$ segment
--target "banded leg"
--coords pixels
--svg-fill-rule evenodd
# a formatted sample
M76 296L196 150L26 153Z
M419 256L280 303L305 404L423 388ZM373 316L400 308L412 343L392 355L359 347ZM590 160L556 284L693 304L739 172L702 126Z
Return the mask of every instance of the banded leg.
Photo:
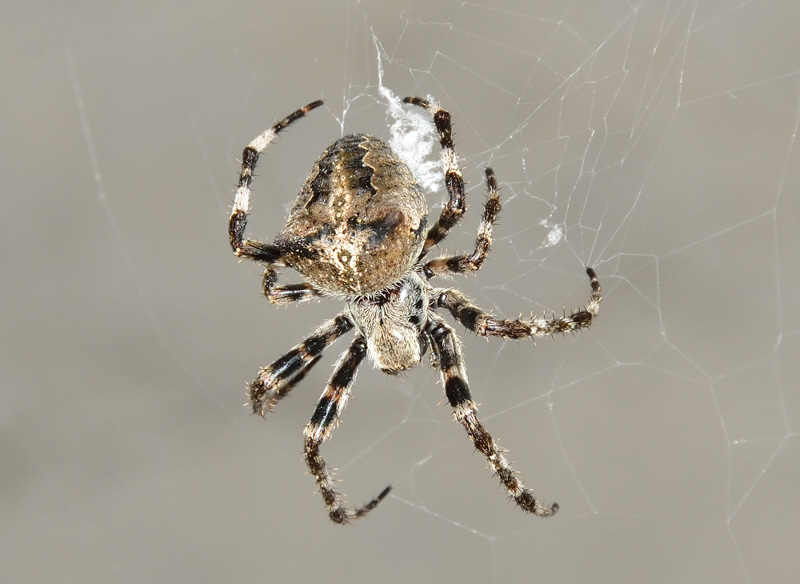
M508 320L494 318L488 313L475 306L460 292L454 289L437 289L433 291L434 306L445 308L464 326L479 335L518 339L529 337L536 338L569 332L588 327L598 314L602 296L599 282L593 268L587 268L586 272L591 282L591 296L589 302L585 308L574 310L569 314L564 313L561 317L520 319Z
M313 109L322 105L323 101L315 101L296 111L274 125L253 140L243 151L241 170L228 229L231 248L237 256L266 263L271 263L279 259L281 255L280 249L271 244L248 239L243 240L249 208L250 187L252 183L254 173L259 156L269 145L279 133L292 123L305 115Z
M321 295L313 286L307 283L291 284L280 286L276 286L278 278L278 273L270 266L264 273L262 280L262 286L263 292L267 298L272 304L279 305L285 305L294 302L301 302L306 301Z
M434 123L440 138L442 164L445 174L445 182L449 197L435 225L429 229L421 254L420 259L426 255L431 247L439 243L460 220L466 209L466 204L463 178L459 168L453 142L451 120L449 112L419 97L405 97L402 102L425 108L433 117Z
M332 429L336 427L348 399L358 366L365 356L367 349L366 341L359 335L337 362L334 372L317 404L315 411L304 431L306 463L320 490L331 520L336 523L343 524L362 517L377 506L388 493L391 487L387 487L376 497L362 507L350 508L344 506L341 495L334 489L334 481L325 461L320 454L320 448L323 442L330 438Z
M484 209L473 252L468 255L461 255L450 257L440 257L432 259L423 266L423 271L428 278L438 275L446 275L456 273L474 272L479 270L488 256L491 247L493 227L501 209L501 204L495 176L491 167L485 170L488 193L488 197L484 205Z
M549 507L535 497L532 490L525 488L518 475L505 457L504 450L500 449L492 437L479 420L477 416L477 405L472 399L469 391L460 342L452 329L439 316L433 316L427 329L433 341L433 349L436 354L447 399L454 410L455 419L463 426L475 446L485 457L510 496L520 508L539 517L550 517L559 510L558 504L554 503Z
M301 380L319 359L324 350L338 338L353 328L352 322L343 313L333 319L325 322L313 333L299 344L266 368L262 368L258 376L249 386L249 397L253 412L264 417L268 411L272 410L279 399L286 396L295 384Z

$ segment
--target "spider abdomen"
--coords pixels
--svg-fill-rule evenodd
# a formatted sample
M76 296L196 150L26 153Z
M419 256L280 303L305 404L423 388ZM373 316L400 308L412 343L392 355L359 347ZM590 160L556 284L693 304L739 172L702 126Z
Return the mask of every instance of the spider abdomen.
M349 296L374 294L396 283L413 268L423 247L427 225L427 207L424 197L411 171L382 140L363 134L352 134L339 139L326 149L314 165L293 206L285 227L275 238L275 244L283 250L286 263L305 276L308 281L324 293Z

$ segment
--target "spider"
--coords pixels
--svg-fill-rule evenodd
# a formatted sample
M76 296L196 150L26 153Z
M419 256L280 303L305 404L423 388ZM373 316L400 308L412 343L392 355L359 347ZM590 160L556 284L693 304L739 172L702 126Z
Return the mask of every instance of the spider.
M432 349L431 364L439 370L447 399L477 450L481 452L509 495L520 508L539 517L551 517L559 508L556 503L547 506L523 485L500 448L477 417L477 407L469 391L461 341L435 309L444 309L466 328L482 336L514 339L544 337L588 327L598 312L602 294L594 269L586 268L591 284L591 298L586 307L558 317L505 320L496 318L472 304L462 292L452 288L434 288L429 281L434 277L477 272L486 260L492 241L492 231L501 207L496 178L491 168L485 170L488 195L472 253L424 260L431 249L442 241L466 211L464 184L454 149L450 113L422 98L408 97L403 102L424 108L432 115L439 139L448 198L435 224L428 226L427 203L411 171L383 140L364 134L351 134L332 143L315 163L291 209L287 222L271 244L244 238L253 176L259 156L281 131L323 103L317 100L287 116L253 140L243 151L242 166L229 223L229 242L236 256L265 264L262 290L271 303L281 305L327 296L345 300L346 308L261 372L248 388L253 412L264 417L317 363L325 349L345 333L355 329L355 339L340 357L304 431L305 461L316 482L331 520L342 525L365 516L389 494L390 486L361 507L347 507L319 450L337 425L351 391L358 367L365 357L387 374L397 374L418 364L428 349ZM304 277L304 283L278 285L277 267L291 267Z

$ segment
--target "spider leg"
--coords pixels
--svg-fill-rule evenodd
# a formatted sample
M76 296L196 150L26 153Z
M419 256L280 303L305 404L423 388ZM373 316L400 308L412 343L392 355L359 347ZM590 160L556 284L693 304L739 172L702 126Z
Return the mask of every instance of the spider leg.
M292 284L277 286L278 274L272 267L268 267L264 273L262 280L262 286L263 292L269 301L276 305L285 305L294 302L303 302L322 295L309 283Z
M458 164L453 142L451 120L449 112L419 97L405 97L402 102L425 108L432 116L440 139L442 164L445 172L445 182L449 198L436 223L429 230L419 259L425 256L431 247L439 243L459 221L466 210L466 204L463 179Z
M501 208L500 198L494 173L490 167L485 170L488 193L488 197L484 205L484 209L476 240L474 249L471 254L448 257L437 257L427 262L423 267L423 272L429 280L433 276L465 273L478 271L488 256L492 241L492 231Z
M249 397L253 412L264 417L268 411L272 410L279 399L285 396L297 382L301 380L319 359L324 350L338 338L353 328L352 322L343 313L333 319L325 322L312 334L269 366L261 369L259 375L249 386Z
M366 355L367 347L365 339L359 335L337 362L334 372L317 404L315 411L304 431L306 464L318 485L331 520L336 523L345 524L365 516L370 511L375 508L388 493L391 487L387 487L376 497L362 507L350 508L344 506L341 495L335 490L332 476L325 461L320 454L320 446L330 437L332 429L337 425L348 398L359 365Z
M587 268L586 272L591 281L591 297L586 307L548 319L543 317L526 319L497 319L474 305L457 289L435 289L432 294L435 307L446 308L463 326L480 335L517 339L528 337L538 338L572 331L590 326L597 315L602 297L600 285L593 268Z
M549 517L556 513L560 507L554 502L550 507L534 497L533 491L525 487L499 447L477 417L477 404L472 400L468 385L460 342L452 329L437 315L432 315L427 329L433 342L433 349L436 354L447 399L454 410L455 419L464 427L477 450L483 454L498 477L510 496L520 508L539 517Z
M249 210L250 187L259 156L269 145L279 133L292 123L305 115L313 109L322 105L323 101L315 101L296 111L277 123L257 137L244 149L242 157L242 165L228 229L231 248L237 256L260 262L271 263L280 259L282 251L276 246L255 240L243 239L247 221L247 214Z

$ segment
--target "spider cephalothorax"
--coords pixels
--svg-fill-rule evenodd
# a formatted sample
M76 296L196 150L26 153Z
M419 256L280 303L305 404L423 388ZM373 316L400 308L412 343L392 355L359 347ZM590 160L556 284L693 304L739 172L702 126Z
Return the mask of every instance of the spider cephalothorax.
M407 98L403 101L422 107L432 114L441 144L448 199L436 223L429 227L426 201L411 171L382 140L363 134L346 135L328 147L314 165L293 206L287 222L272 244L244 238L252 177L259 156L279 132L323 102L314 102L286 117L258 137L244 150L241 174L229 225L230 245L237 256L266 264L262 290L275 305L325 296L344 298L346 309L268 367L263 368L248 388L253 411L263 416L317 363L323 351L339 337L355 328L356 338L341 357L304 432L306 462L317 483L332 521L342 524L364 516L389 493L389 486L363 507L346 508L319 449L329 436L346 404L359 364L366 356L383 371L394 374L417 365L428 348L433 351L432 363L440 370L446 395L455 415L518 506L540 517L552 516L559 505L546 506L524 487L501 450L477 418L477 406L470 396L460 341L453 330L434 310L444 308L463 326L481 335L509 338L542 337L588 327L597 314L601 298L600 285L592 268L585 269L591 281L591 299L586 307L558 317L505 320L495 318L475 306L458 290L431 287L430 278L437 276L478 271L489 253L493 226L501 207L493 170L486 168L488 195L473 252L423 261L430 249L444 239L466 210L464 184L453 148L450 113L420 98ZM304 283L278 286L276 267L292 267L306 278Z

